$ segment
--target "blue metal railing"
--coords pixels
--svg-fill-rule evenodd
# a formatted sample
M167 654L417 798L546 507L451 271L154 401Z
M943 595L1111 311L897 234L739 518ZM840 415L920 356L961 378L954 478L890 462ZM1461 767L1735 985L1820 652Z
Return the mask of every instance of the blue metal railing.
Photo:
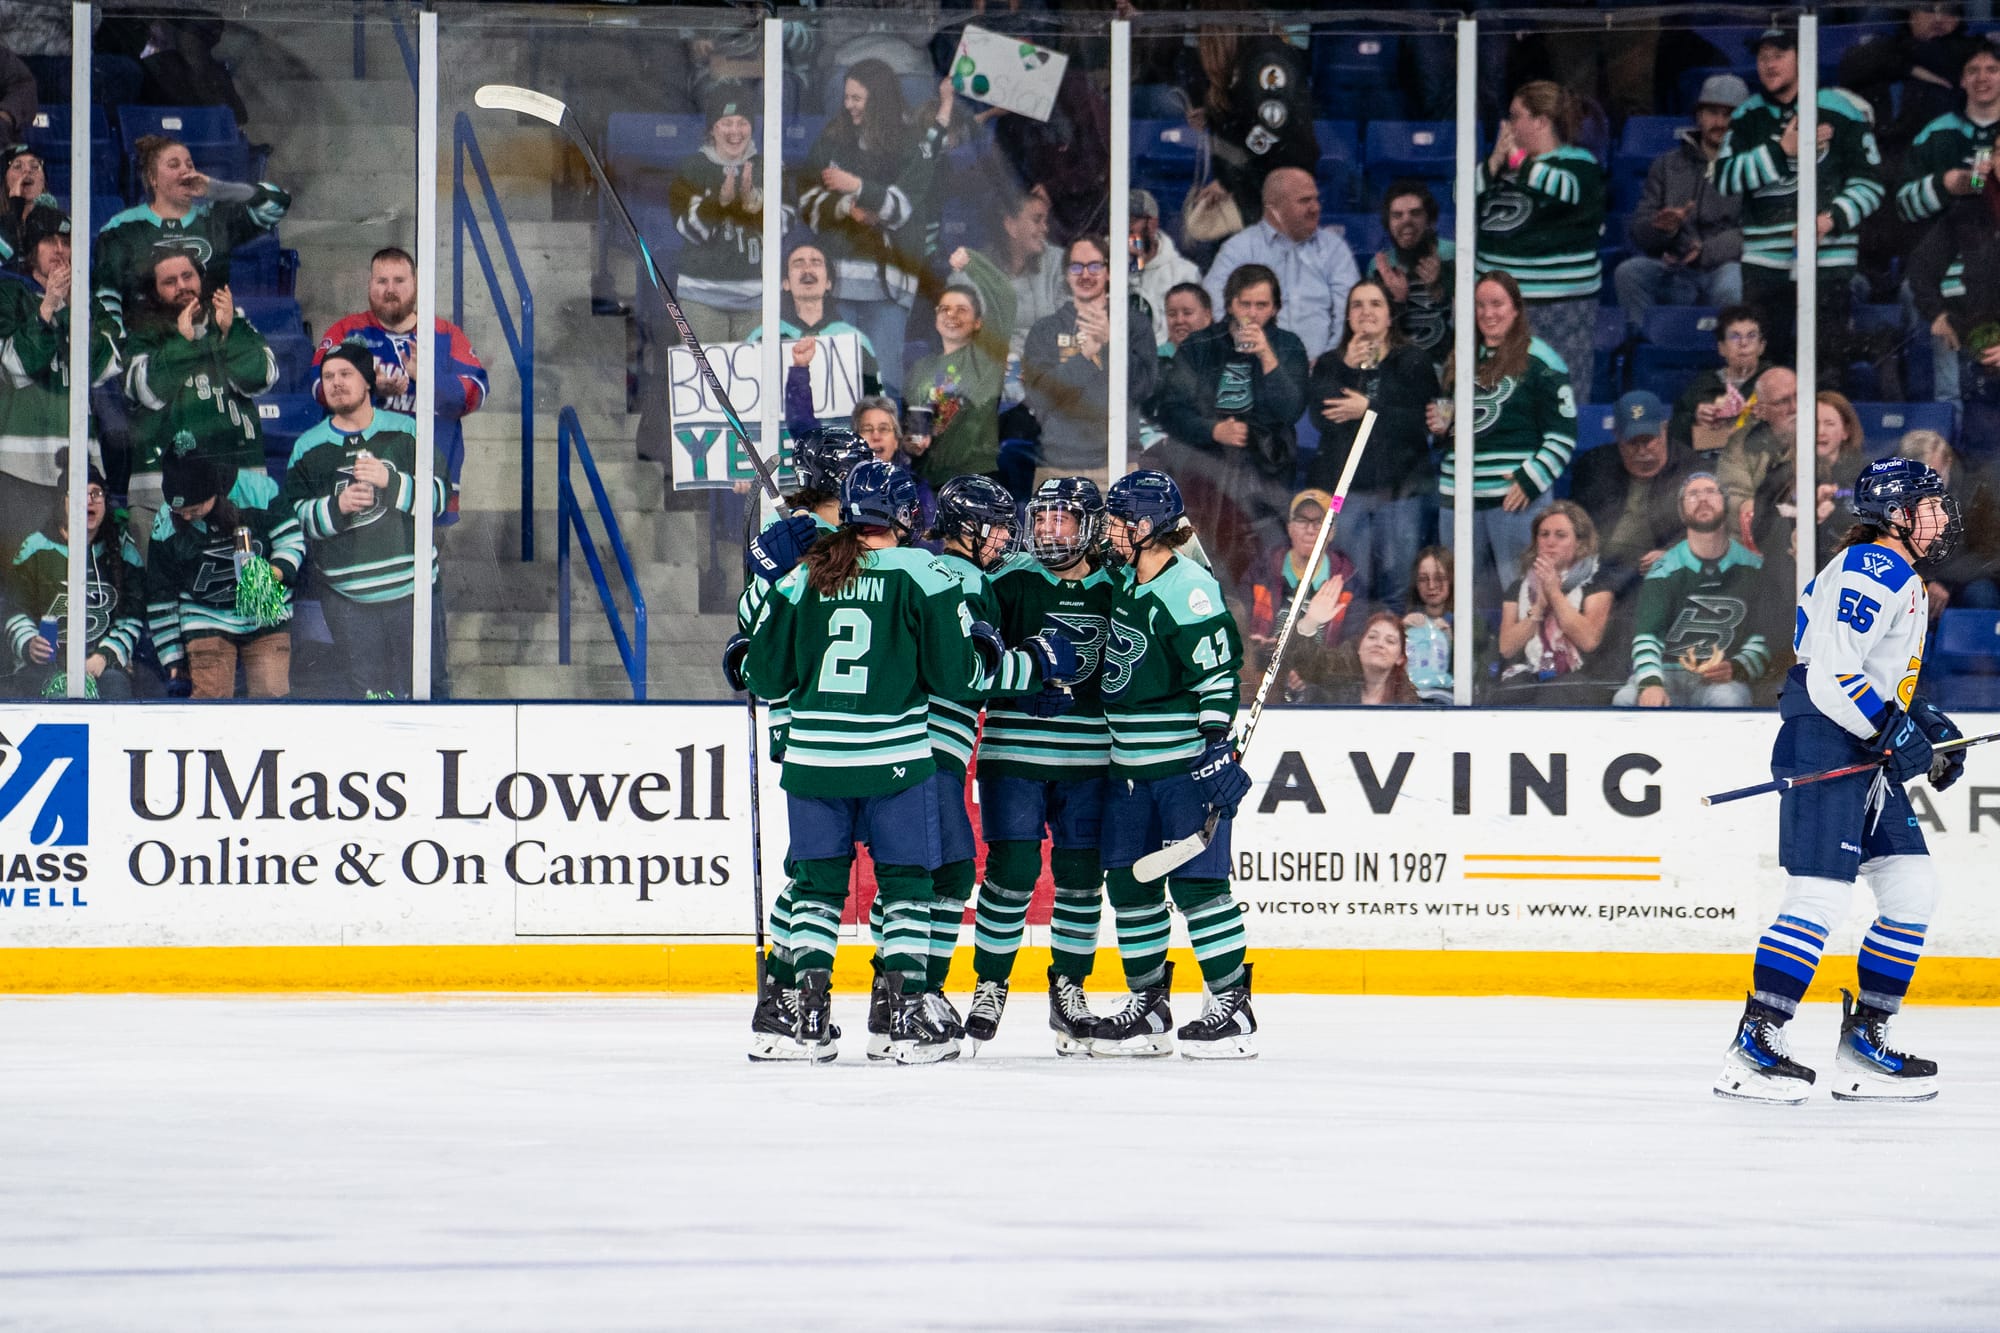
M464 327L464 259L468 241L484 275L521 384L521 558L524 563L534 560L535 327L533 295L467 113L459 112L455 120L453 156L453 289L452 322ZM468 161L477 177L496 239L510 271L518 297L519 319L513 317L467 187L465 169Z
M559 606L559 663L571 664L570 550L574 534L589 567L637 702L647 700L647 660L648 610L612 505L574 408L566 405L560 410L558 424L558 536L557 569ZM618 563L633 609L631 633L627 633L572 483L571 464L573 448L594 497L609 546Z

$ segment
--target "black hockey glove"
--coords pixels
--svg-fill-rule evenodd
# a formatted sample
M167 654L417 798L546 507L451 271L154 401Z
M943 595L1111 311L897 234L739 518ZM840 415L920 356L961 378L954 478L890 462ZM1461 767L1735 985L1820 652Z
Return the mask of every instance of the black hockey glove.
M998 673L1006 647L1004 641L995 627L985 621L973 621L967 635L980 661L983 674L989 678Z
M1061 685L1049 684L1036 693L1015 700L1015 705L1031 716L1039 718L1053 718L1070 712L1076 705L1075 697L1069 689Z
M1226 734L1210 737L1201 755L1190 762L1189 768L1198 792L1210 808L1224 818L1233 818L1242 799L1250 791L1252 783L1238 761L1233 740Z
M1934 757L1932 743L1912 713L1893 713L1874 744L1883 757L1883 764L1890 782L1900 786L1928 773Z
M814 518L805 514L795 514L775 521L751 540L746 550L746 573L773 584L791 571L817 539L820 529Z
M1027 639L1021 646L1035 661L1040 679L1047 684L1064 684L1074 681L1080 670L1079 656L1073 644L1064 635L1052 630L1046 630Z
M725 679L732 689L740 692L749 688L742 671L750 649L750 640L744 635L739 633L734 635L726 642L722 658L722 669Z
M1909 715L1917 723L1933 746L1962 738L1963 733L1941 710L1927 700L1920 697L1913 700ZM1928 770L1928 781L1933 790L1942 792L1958 780L1965 767L1964 750L1954 750L1934 755Z

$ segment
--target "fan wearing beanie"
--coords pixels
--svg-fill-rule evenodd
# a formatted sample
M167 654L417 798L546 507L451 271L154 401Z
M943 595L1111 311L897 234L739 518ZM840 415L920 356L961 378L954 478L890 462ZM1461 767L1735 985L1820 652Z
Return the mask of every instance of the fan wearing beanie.
M305 540L298 521L288 508L235 502L224 492L222 472L185 430L174 439L161 466L163 521L154 532L145 560L147 617L158 657L169 678L170 693L187 692L195 699L234 698L238 663L242 663L248 698L282 698L290 694L290 595L304 562Z

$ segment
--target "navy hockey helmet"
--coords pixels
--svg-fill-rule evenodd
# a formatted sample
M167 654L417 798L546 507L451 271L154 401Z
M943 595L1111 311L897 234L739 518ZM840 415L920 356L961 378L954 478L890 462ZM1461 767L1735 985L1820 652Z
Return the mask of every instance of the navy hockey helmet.
M874 456L864 440L853 431L842 427L823 427L806 433L795 441L791 462L800 489L828 495L840 495L843 481L855 465Z
M1910 547L1917 560L1936 561L1948 555L1955 547L1963 530L1962 518L1942 476L1915 458L1892 457L1873 463L1858 476L1850 505L1854 513L1870 524L1886 529ZM1930 496L1940 500L1946 519L1945 526L1922 551L1917 550L1913 541L1914 521L1918 505Z
M1085 477L1050 478L1040 485L1028 502L1026 543L1029 553L1049 570L1068 569L1080 559L1095 553L1103 536L1105 500L1096 483ZM1069 515L1074 522L1062 522L1060 516Z
M839 519L844 524L860 527L877 527L893 530L905 543L911 537L918 522L921 506L918 484L911 473L896 464L871 458L854 466L841 483Z
M1184 502L1178 484L1167 474L1157 470L1145 469L1131 473L1112 484L1105 498L1106 516L1121 520L1131 527L1150 520L1151 527L1146 539L1130 538L1135 553L1147 543L1180 526L1185 518Z
M1004 486L982 475L964 475L952 478L937 492L934 536L941 540L962 539L972 554L972 561L982 569L990 569L1016 549L1016 505L1012 495ZM996 529L1004 532L1006 540L996 551L993 540Z

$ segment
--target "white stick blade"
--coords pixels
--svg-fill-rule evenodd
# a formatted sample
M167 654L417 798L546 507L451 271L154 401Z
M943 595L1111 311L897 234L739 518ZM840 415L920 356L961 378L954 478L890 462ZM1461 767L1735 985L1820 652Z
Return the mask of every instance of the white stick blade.
M1165 876L1199 856L1207 849L1208 839L1202 831L1171 843L1139 859L1134 868L1135 878L1141 883L1151 882Z
M488 84L477 88L473 99L476 105L485 109L507 109L530 115L553 125L560 125L566 111L565 104L559 100L542 93L512 85Z

